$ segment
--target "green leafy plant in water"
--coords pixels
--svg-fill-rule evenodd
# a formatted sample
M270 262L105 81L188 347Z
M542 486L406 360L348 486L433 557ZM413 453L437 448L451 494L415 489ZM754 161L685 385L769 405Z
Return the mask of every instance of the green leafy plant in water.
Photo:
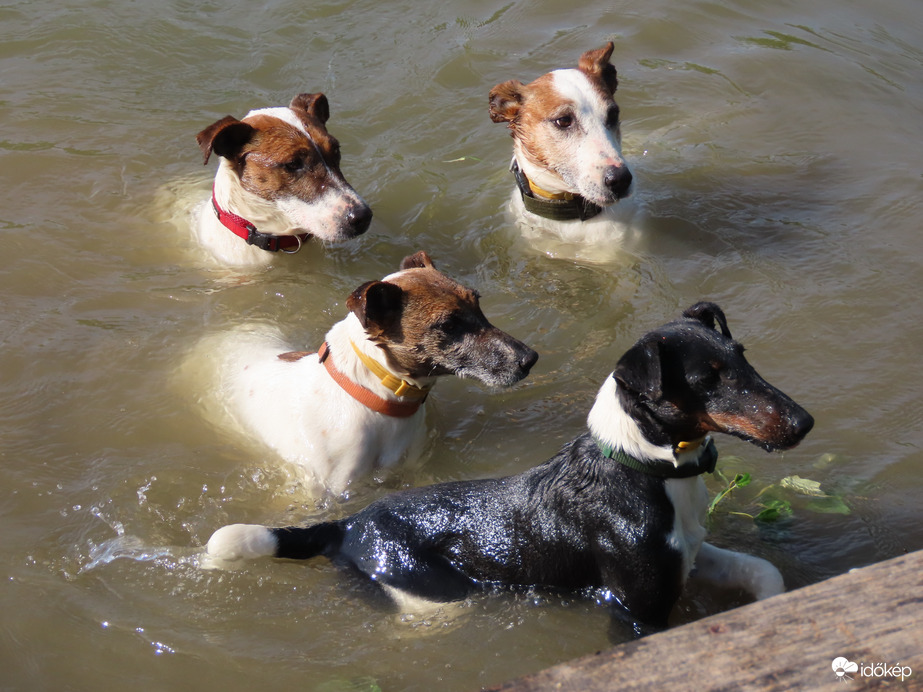
M734 490L749 485L751 481L751 477L749 473L744 473L740 474L736 474L735 478L727 483L726 487L719 492L708 506L707 511L707 516L711 516L716 510L717 505L729 494ZM716 471L717 476L721 473ZM724 479L723 474L720 478Z
M811 498L804 506L809 510L820 513L850 514L850 509L842 497L830 494L822 490L819 482L794 475L781 479L778 485L769 485L760 490L753 500L753 504L760 509L755 514L739 511L727 511L728 514L747 517L757 522L770 523L793 514L792 501L779 495L794 494ZM712 516L716 511L719 504L733 491L750 485L751 477L749 473L737 473L733 479L729 480L719 471L715 474L727 485L714 497L707 510L707 516Z

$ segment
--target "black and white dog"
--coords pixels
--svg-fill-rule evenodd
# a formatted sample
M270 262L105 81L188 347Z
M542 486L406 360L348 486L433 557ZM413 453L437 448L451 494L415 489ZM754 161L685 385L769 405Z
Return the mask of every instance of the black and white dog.
M519 475L493 479L453 482L406 490L383 497L351 517L304 527L273 528L235 524L216 531L207 544L208 555L226 560L264 556L303 559L321 555L363 573L389 591L441 602L463 599L477 591L521 587L596 591L613 604L613 614L630 620L640 630L663 628L690 572L725 585L742 587L761 599L784 591L783 579L775 566L760 558L717 548L704 542L707 492L700 475L713 470L717 454L709 433L724 432L771 450L795 447L813 427L813 418L789 397L766 382L745 359L743 346L731 338L722 309L712 303L697 303L680 318L649 333L624 354L603 385L588 418L588 429L546 462Z

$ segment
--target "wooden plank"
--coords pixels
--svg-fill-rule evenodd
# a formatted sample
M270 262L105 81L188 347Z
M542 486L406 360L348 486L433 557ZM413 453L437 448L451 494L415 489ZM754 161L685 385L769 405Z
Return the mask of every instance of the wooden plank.
M494 688L506 692L534 692L541 691L590 692L618 690L834 690L846 692L883 686L903 690L923 690L923 550L847 573L804 588L678 627L589 656L559 665ZM840 656L860 665L859 671L846 673L851 679L837 677L831 662ZM909 667L911 676L900 679Z

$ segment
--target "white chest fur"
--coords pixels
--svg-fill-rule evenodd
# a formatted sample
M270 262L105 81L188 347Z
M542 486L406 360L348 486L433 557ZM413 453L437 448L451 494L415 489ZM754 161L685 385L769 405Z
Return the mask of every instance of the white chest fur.
M682 554L683 580L689 575L706 534L705 521L708 499L707 489L700 476L686 479L665 479L665 491L673 505L675 514L673 530L668 537L668 543Z

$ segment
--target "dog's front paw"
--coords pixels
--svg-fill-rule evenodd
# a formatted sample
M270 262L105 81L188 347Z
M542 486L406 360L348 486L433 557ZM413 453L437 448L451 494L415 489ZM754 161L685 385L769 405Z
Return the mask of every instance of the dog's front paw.
M752 590L753 594L757 600L762 600L785 592L785 587L783 577L777 568L769 562L760 558L751 558L755 561L755 566L752 583Z
M233 561L261 557L274 556L277 549L277 541L270 529L260 525L234 524L220 528L211 536L206 546L206 552L209 557L216 560Z

